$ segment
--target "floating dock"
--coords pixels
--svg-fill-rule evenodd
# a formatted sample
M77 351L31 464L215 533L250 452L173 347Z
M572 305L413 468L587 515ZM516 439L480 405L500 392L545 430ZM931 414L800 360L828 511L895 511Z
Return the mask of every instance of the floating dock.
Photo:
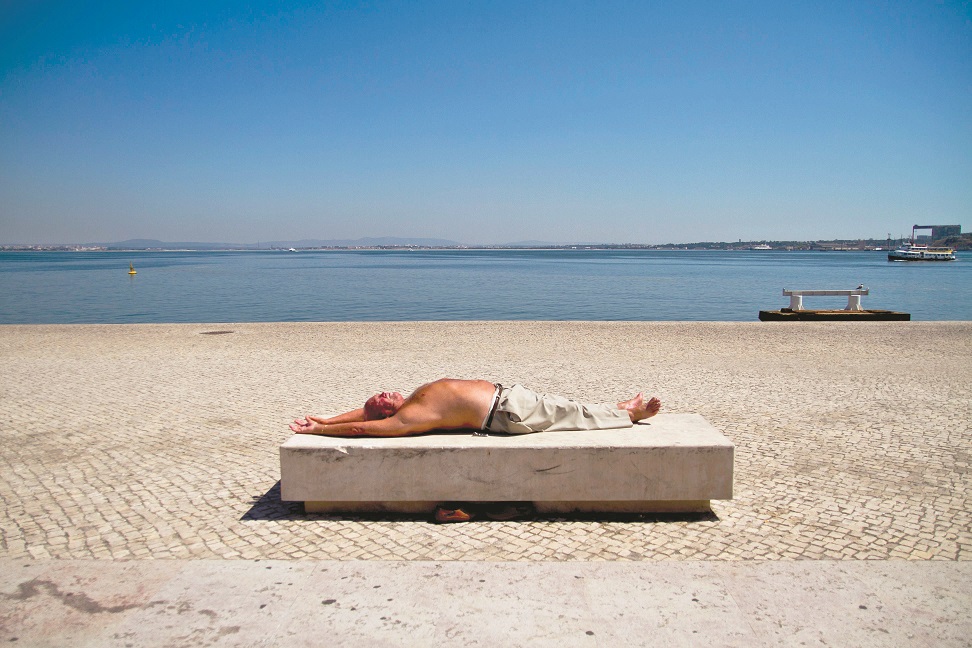
M861 304L861 296L869 294L869 289L862 284L856 288L848 290L783 290L783 296L790 298L790 306L779 310L759 311L759 321L910 321L911 317L910 313L873 309L862 309ZM819 296L840 297L848 297L847 308L841 310L831 309L803 309L803 297L821 297Z
M883 310L794 310L787 308L777 310L759 310L759 321L911 321L911 313Z

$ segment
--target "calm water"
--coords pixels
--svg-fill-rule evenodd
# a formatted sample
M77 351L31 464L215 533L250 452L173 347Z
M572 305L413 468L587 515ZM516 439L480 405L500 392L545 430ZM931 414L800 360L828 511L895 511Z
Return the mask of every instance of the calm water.
M449 251L231 252L14 252L0 253L0 323L86 323L415 320L695 320L756 321L758 310L787 306L782 288L853 288L862 282L872 290L862 301L864 307L909 311L915 320L972 320L972 253L960 253L957 262L921 264L889 263L882 252L747 252L566 250L548 251ZM847 298L805 298L809 308L844 307ZM131 278L127 273L130 260L139 273Z

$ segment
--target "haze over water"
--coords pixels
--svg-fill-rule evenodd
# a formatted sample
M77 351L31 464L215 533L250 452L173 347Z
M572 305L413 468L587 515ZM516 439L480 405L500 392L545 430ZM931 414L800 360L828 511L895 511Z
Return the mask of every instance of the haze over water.
M759 310L787 306L782 289L850 289L862 283L872 290L862 301L864 307L911 312L913 320L972 320L972 255L962 252L953 263L889 263L883 252L839 252L584 250L453 250L307 252L0 252L0 324L312 321L529 320L669 320L756 321ZM806 298L807 308L844 308L846 298ZM138 275L127 275L129 260L134 262Z

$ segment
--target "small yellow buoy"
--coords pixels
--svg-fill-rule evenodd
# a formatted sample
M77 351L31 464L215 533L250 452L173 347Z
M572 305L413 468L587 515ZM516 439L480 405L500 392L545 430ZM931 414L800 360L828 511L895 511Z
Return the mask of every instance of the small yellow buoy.
M128 273L129 275L133 275L137 274L136 270L134 268L132 263L130 261L130 269Z

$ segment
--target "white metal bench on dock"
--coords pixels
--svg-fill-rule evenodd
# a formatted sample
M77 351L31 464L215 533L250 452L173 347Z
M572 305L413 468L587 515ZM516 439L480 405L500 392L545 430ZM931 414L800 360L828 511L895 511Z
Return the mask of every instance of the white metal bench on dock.
M783 296L790 296L790 304L789 309L792 311L803 311L803 296L844 296L848 297L848 306L843 310L850 311L862 311L861 302L861 296L869 294L869 289L862 286L855 289L849 290L783 290Z
M698 414L659 414L644 425L614 430L555 432L508 436L477 436L470 432L439 433L401 438L339 438L297 434L280 446L282 501L304 501L306 512L368 512L431 513L437 503L452 501L484 502L533 501L538 513L707 511L711 499L732 499L734 444Z

